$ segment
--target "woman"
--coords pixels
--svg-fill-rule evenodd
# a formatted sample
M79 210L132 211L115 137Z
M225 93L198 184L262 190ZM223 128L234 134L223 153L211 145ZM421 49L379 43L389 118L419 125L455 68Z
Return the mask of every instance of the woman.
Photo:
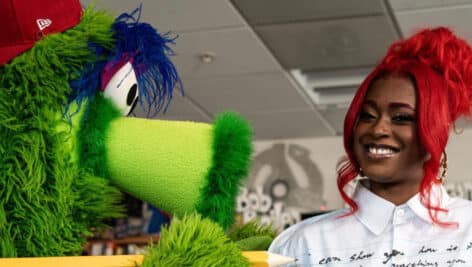
M304 221L290 228L277 237L270 247L270 251L295 258L297 266L472 266L472 202L449 197L441 184L447 171L447 158L445 151L449 132L459 116L471 116L472 94L472 49L467 43L453 35L447 28L425 29L406 40L394 43L383 60L365 80L356 93L345 119L344 132L344 143L347 156L340 164L338 170L338 186L342 196L351 209L337 211ZM352 199L344 192L345 186L358 176L364 177L357 185Z

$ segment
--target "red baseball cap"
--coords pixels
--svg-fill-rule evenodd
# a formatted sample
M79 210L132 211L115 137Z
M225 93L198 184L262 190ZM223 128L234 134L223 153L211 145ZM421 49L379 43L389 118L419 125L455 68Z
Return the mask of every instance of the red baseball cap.
M0 66L4 65L23 52L33 47L36 42L48 34L62 32L78 24L81 18L82 10L79 0L4 0L0 0Z

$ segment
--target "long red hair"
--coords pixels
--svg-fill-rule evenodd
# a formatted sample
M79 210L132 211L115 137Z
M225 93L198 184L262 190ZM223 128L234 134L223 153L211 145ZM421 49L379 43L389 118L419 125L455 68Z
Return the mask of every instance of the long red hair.
M437 213L441 208L431 204L431 190L434 183L441 183L437 178L440 167L441 156L447 144L450 129L454 127L455 121L462 115L472 117L471 111L472 99L472 49L464 40L457 38L448 28L441 27L433 29L426 29L405 40L398 41L391 45L384 59L363 82L356 93L347 112L344 123L344 146L347 156L338 163L338 188L344 201L352 208L351 214L358 210L358 205L344 191L345 186L359 174L359 166L354 156L353 149L353 134L364 98L373 81L380 76L390 73L404 73L413 79L417 93L417 133L421 144L430 157L423 165L424 172L420 188L420 197L423 204L428 208L430 216L434 223L444 226L451 224L439 221Z

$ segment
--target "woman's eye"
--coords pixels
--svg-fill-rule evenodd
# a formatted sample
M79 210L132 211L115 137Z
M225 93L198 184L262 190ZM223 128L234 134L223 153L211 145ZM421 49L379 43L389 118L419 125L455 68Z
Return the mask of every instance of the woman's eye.
M370 121L375 119L375 116L372 114L368 112L364 111L362 111L359 116L359 120L362 121Z
M414 115L408 114L398 114L393 116L392 119L394 122L405 123L414 122L416 121L416 117Z

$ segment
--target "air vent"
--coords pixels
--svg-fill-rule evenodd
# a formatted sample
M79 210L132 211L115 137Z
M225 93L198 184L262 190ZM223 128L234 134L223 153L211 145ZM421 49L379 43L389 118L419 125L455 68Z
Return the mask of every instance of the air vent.
M370 68L363 68L361 69L356 69L333 71L328 72L324 71L316 72L305 72L298 70L292 70L291 74L306 92L312 101L316 104L319 109L338 108L344 108L348 106L352 99L355 92L370 71Z

